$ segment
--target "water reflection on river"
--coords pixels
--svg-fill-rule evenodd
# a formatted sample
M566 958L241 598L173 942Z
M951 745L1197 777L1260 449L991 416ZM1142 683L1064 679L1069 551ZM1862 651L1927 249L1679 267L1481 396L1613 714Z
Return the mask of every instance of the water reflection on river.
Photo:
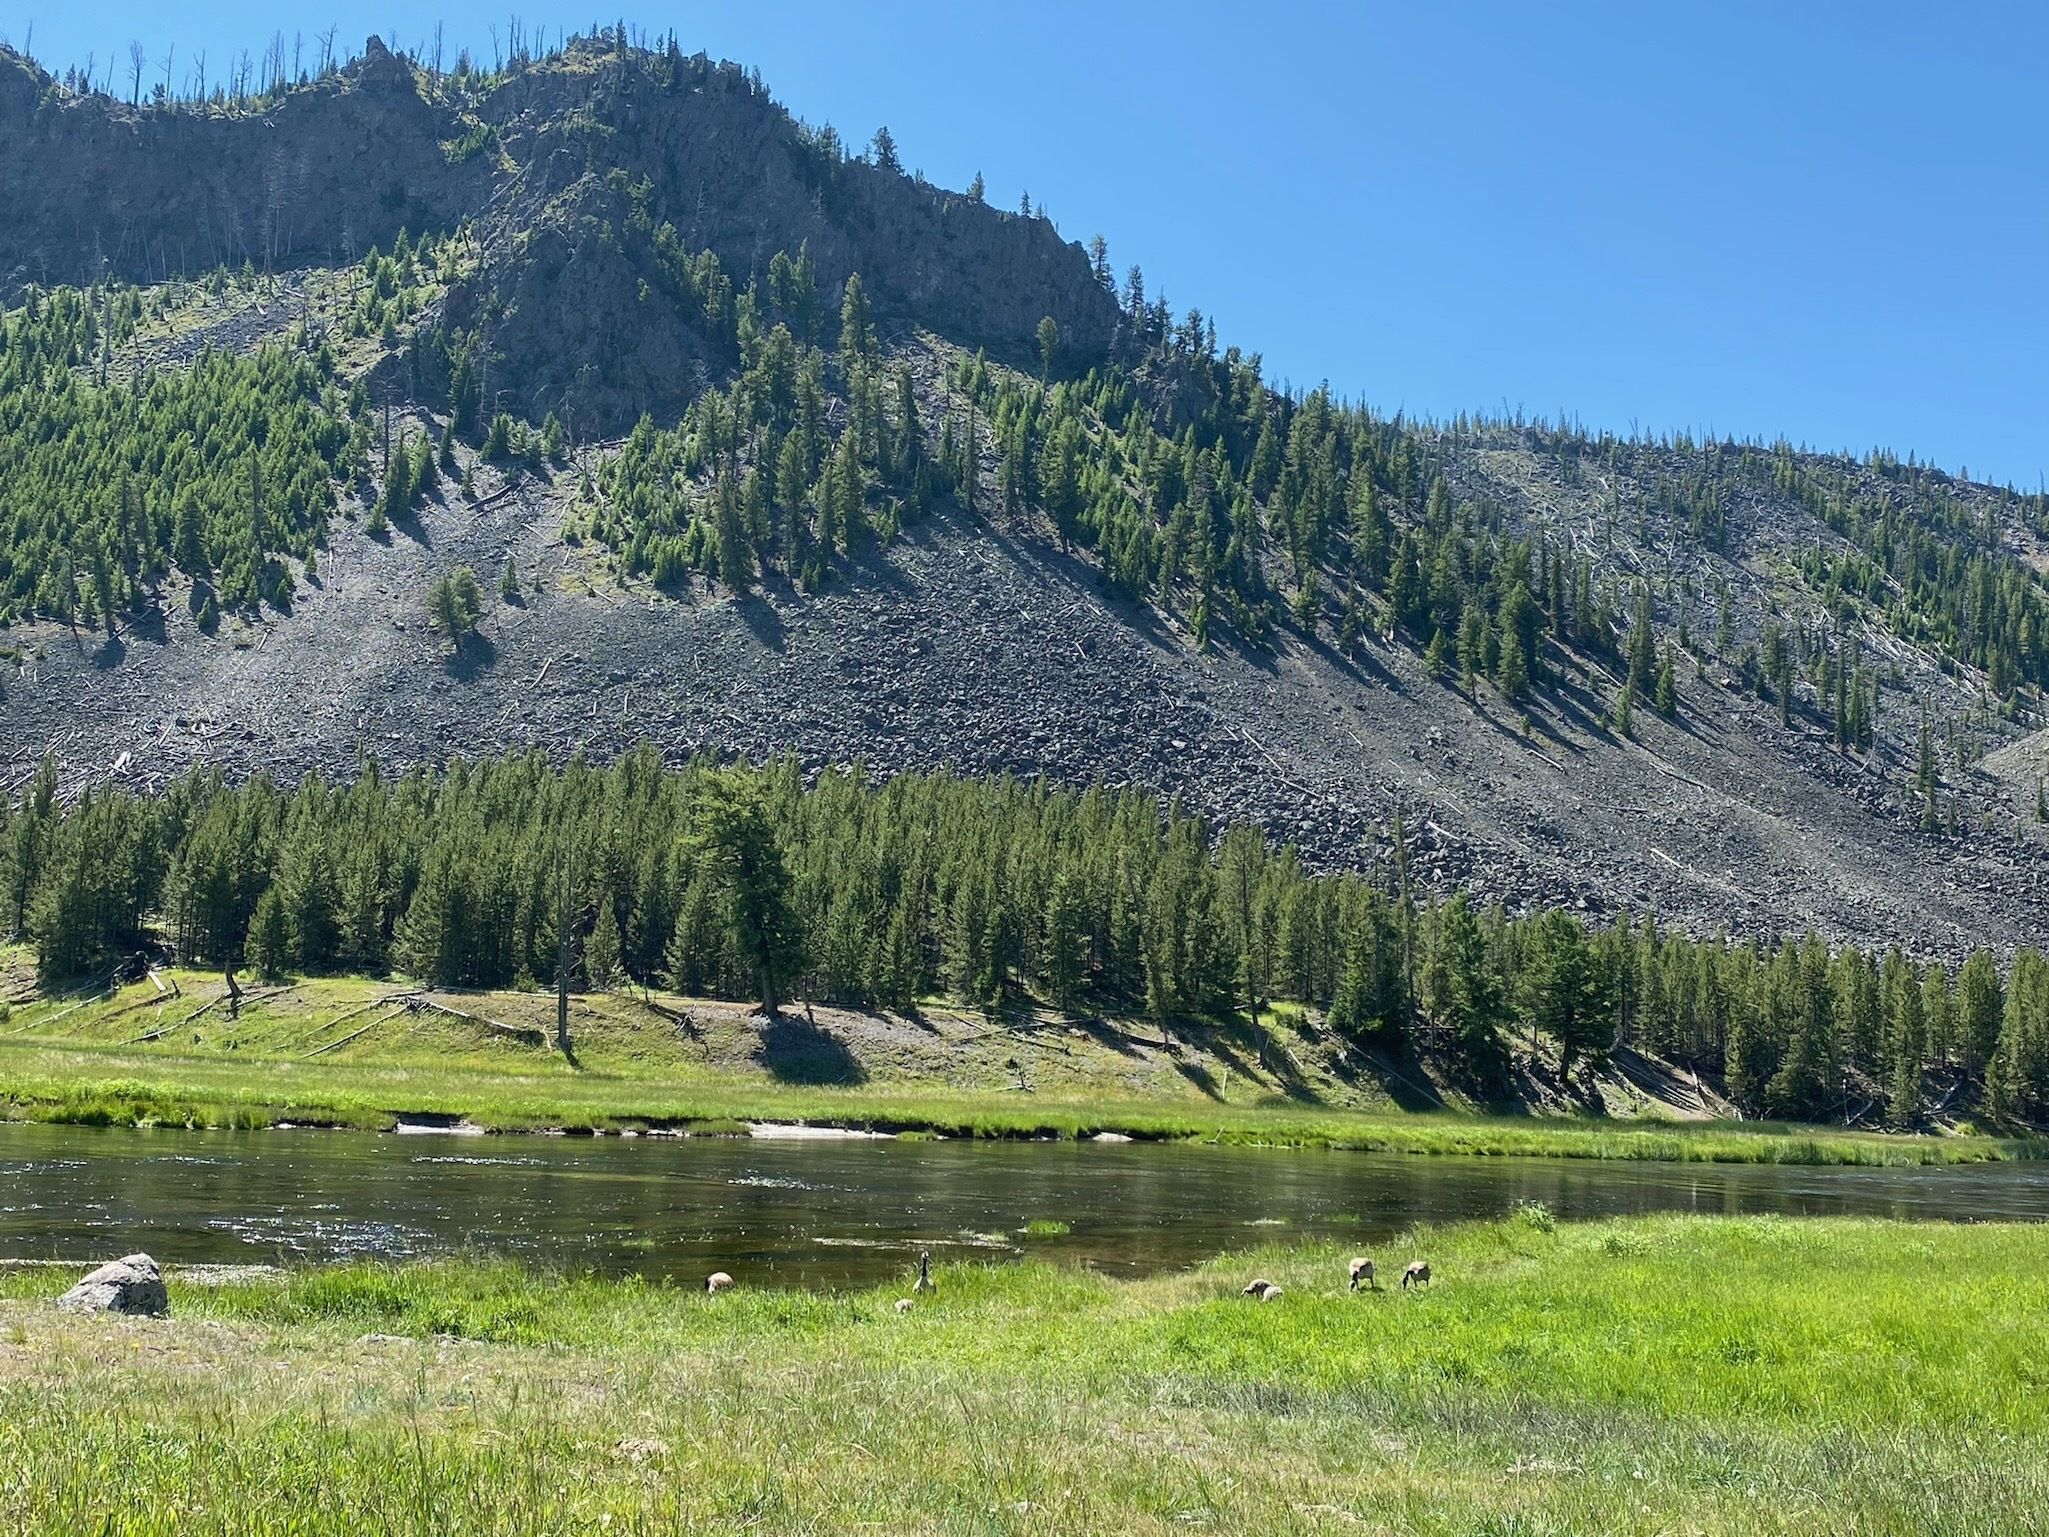
M830 1286L900 1274L909 1253L928 1246L937 1258L1004 1257L1026 1248L1130 1275L1182 1265L1273 1237L1341 1237L1365 1246L1415 1223L1496 1215L1534 1199L1567 1219L1656 1210L1977 1220L2049 1217L2049 1164L1902 1170L1429 1157L1167 1145L710 1139L658 1140L385 1136L304 1131L203 1133L0 1125L0 1257L96 1260L141 1248L166 1261L248 1262L493 1253L578 1269L694 1277L715 1265L757 1282ZM1034 1218L1069 1223L1067 1235L1025 1240L1020 1230Z

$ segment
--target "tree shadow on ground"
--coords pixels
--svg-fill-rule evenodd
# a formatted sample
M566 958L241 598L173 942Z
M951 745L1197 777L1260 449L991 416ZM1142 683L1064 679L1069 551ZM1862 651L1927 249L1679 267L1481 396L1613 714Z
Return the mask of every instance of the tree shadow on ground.
M774 605L760 594L752 591L743 591L734 597L732 606L758 644L769 651L781 653L785 646L786 627Z
M489 637L478 632L473 632L464 638L459 647L444 659L444 669L451 677L460 682L469 682L495 665L498 658L498 648Z
M1359 1065L1362 1072L1350 1075L1355 1083L1361 1075L1369 1078L1402 1110L1412 1112L1438 1111L1447 1108L1447 1102L1430 1076L1427 1068L1410 1048L1397 1053L1369 1050L1352 1054L1348 1060Z
M1232 1025L1232 1037L1254 1056L1255 1067L1251 1070L1239 1069L1255 1080L1260 1073L1273 1083L1278 1094L1293 1102L1322 1104L1325 1098L1303 1074L1299 1064L1280 1035L1273 1019L1265 1015L1257 1027L1243 1020ZM1314 1026L1305 1023L1299 1027L1304 1038L1314 1039Z
M764 1020L754 1055L756 1060L777 1080L792 1084L847 1086L864 1083L868 1075L849 1047L826 1031L807 1022L802 1016L780 1012Z
M1124 1057L1136 1059L1141 1056L1144 1043L1127 1034L1101 1015L1064 1015L1061 1022L1065 1028L1078 1029L1098 1044Z

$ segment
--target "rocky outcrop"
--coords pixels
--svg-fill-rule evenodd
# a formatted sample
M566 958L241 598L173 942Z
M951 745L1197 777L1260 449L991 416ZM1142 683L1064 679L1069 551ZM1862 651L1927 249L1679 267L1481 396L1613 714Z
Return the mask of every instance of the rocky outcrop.
M443 226L490 193L491 166L481 159L454 164L442 147L453 118L421 97L410 70L378 45L349 72L292 92L267 110L137 110L99 96L77 97L53 85L16 55L0 55L0 186L10 213L0 224L0 293L28 283L86 282L108 272L135 282L251 264L265 270L349 260L407 227Z
M267 271L348 261L399 234L472 225L482 266L450 299L458 319L483 329L494 361L493 403L535 416L567 407L592 428L629 427L644 408L668 416L709 378L691 317L662 302L645 251L623 236L629 205L651 230L669 224L686 252L713 249L737 286L763 271L776 251L809 247L828 308L848 274L859 271L880 321L919 326L1005 356L1030 357L1039 320L1051 315L1070 347L1093 352L1108 343L1118 310L1079 245L1063 240L1047 218L1014 215L824 147L738 69L680 56L582 46L479 91L435 83L374 40L350 68L256 108L137 108L64 90L18 55L0 49L0 299L32 284L93 281L105 273L144 282L245 264Z
M72 1311L112 1313L129 1316L167 1317L170 1303L160 1267L149 1255L138 1253L107 1263L90 1272L59 1298L56 1306Z

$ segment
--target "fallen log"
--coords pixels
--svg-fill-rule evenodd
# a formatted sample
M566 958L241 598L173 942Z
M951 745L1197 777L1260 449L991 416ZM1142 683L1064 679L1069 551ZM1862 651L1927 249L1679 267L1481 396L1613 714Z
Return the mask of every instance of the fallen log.
M408 1000L404 1007L413 1010L427 1010L451 1016L472 1024L478 1024L503 1034L519 1039L524 1043L541 1043L544 1039L544 1033L536 1028L517 1026L449 1006L419 994Z
M376 1017L356 1031L307 1053L301 1060L309 1060L348 1044L400 1013L407 1011L408 1005L401 1004Z

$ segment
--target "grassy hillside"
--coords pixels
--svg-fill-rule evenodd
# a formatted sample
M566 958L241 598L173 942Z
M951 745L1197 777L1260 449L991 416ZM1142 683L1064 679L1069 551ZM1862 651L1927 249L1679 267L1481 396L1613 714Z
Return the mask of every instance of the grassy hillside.
M972 1136L1084 1136L1099 1133L1430 1153L1806 1163L1926 1164L2037 1156L2035 1144L1980 1136L1896 1137L1823 1128L1707 1120L1682 1076L1644 1058L1602 1080L1612 1111L1635 1110L1633 1121L1481 1115L1447 1089L1349 1049L1296 1008L1275 1011L1266 1067L1250 1030L1215 1025L1164 1040L1150 1026L1098 1019L1079 1026L1031 1016L1002 1025L937 1004L911 1016L797 1007L770 1023L741 1005L656 994L574 999L570 1058L553 1049L553 995L512 992L424 992L394 981L323 977L276 989L248 985L239 1015L229 1018L219 977L177 970L175 998L147 980L107 993L20 1003L0 1026L0 1113L21 1119L112 1124L263 1126L284 1122L388 1129L407 1119L455 1119L486 1128L739 1133L747 1121L799 1122Z
M0 1462L0 1520L17 1533L261 1532L754 1531L1438 1533L1975 1533L2036 1531L2049 1493L2049 1402L2040 1391L2049 1324L2033 1299L2045 1249L2039 1228L1667 1217L1556 1227L1537 1209L1500 1223L1413 1233L1378 1256L1383 1277L1422 1256L1436 1276L1428 1292L1347 1293L1342 1250L1267 1249L1169 1277L1125 1284L1042 1264L940 1269L937 1292L899 1314L904 1287L837 1295L696 1292L459 1264L307 1271L217 1284L171 1276L172 1319L148 1324L68 1317L36 1304L70 1279L44 1271L0 1275ZM1267 1306L1237 1295L1254 1273L1284 1287Z

